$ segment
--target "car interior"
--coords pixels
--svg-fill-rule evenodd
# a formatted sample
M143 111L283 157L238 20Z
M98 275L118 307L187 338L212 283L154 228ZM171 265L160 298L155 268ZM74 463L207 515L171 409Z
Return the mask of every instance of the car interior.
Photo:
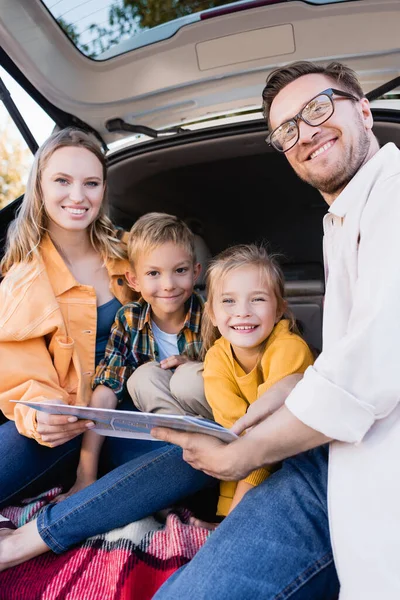
M365 0L356 2L336 0L241 2L205 2L190 15L169 22L170 14L140 29L138 36L129 35L108 49L83 44L75 2L65 14L58 1L23 1L1 14L0 29L5 32L0 61L61 127L74 123L95 133L108 151L109 175L108 191L110 215L116 225L128 230L137 218L149 211L164 211L196 223L205 261L226 247L237 243L264 242L277 254L284 271L287 297L307 341L319 352L322 345L321 337L324 282L322 247L322 219L328 208L319 193L297 177L284 157L264 143L268 132L260 112L261 91L268 71L278 65L305 58L319 61L342 60L358 73L363 89L376 100L386 95L390 102L397 102L399 84L397 30L398 0ZM390 140L400 146L399 110L377 107L374 113L376 134L382 145ZM9 220L19 204L18 200L0 212L0 250ZM88 20L101 16L85 4ZM204 294L204 270L198 288ZM317 21L319 36L311 35ZM341 31L340 41L330 32ZM93 36L103 30L92 26ZM91 28L83 26L82 37ZM383 27L375 28L378 17ZM46 60L51 47L52 61ZM29 33L20 37L21 28ZM239 119L234 125L228 118Z
M109 158L108 197L110 216L116 225L128 230L143 213L158 211L174 214L186 220L196 234L199 259L203 267L197 288L205 296L204 275L209 259L228 246L240 243L265 243L281 264L285 278L288 304L295 316L302 334L318 355L322 348L322 324L324 285L324 275L322 249L322 220L327 211L327 206L319 192L300 180L289 165L284 155L274 151L265 142L268 128L259 122L229 129L230 135L204 131L193 139L168 140L148 142L112 153ZM392 141L400 147L400 123L381 121L378 110L374 130L381 144ZM0 245L4 247L6 230L20 202L19 198L0 212Z
M322 248L322 219L328 208L319 192L300 180L290 167L284 155L273 151L265 142L267 128L245 125L234 134L207 139L203 135L196 141L168 143L146 152L141 144L140 154L135 147L111 155L109 170L109 201L111 217L117 225L129 230L133 222L144 213L152 211L169 212L185 219L194 219L202 225L202 237L212 256L228 246L239 243L264 242L278 258L285 275L287 300L303 330L304 336L316 351L321 351L321 338L324 279ZM400 124L388 123L376 121L375 132L381 144L392 141L400 145Z

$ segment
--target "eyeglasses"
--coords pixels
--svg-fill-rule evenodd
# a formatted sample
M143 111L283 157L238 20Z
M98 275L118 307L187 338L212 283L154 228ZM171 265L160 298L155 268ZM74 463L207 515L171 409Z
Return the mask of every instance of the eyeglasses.
M284 153L291 149L298 141L300 135L298 121L301 120L313 127L320 125L325 122L333 115L335 108L333 100L333 95L339 96L356 101L360 99L344 91L328 88L311 99L302 109L299 113L289 120L283 123L271 132L266 139L267 143L279 152Z

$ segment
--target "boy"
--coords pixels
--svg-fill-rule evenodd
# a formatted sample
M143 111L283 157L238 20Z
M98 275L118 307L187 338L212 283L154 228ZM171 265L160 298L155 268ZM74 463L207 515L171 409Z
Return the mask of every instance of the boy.
M212 414L205 399L202 375L202 363L198 361L201 348L200 327L204 301L192 290L202 268L196 260L193 233L185 223L176 216L155 212L143 215L133 226L128 236L128 254L131 270L126 273L128 284L141 295L138 301L129 303L118 310L110 335L103 360L98 365L92 382L93 394L90 406L113 409L121 399L126 387L136 407L141 411L174 414L189 414L213 419ZM84 434L75 484L67 493L59 496L60 500L93 483L97 478L98 460L104 437L89 430Z

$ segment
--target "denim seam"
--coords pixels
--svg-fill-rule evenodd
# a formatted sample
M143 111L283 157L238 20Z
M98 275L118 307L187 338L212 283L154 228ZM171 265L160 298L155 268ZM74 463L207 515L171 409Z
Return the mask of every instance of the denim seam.
M8 502L9 499L18 494L25 488L31 485L40 478L55 467L60 461L62 461L72 453L77 452L77 448L74 448L65 454L60 457L57 461L53 463L45 470L40 473L33 479L32 479L24 485L23 485L17 490L16 490L11 494L2 500L1 503L2 506L6 506L5 502Z
M318 503L320 504L323 511L328 518L328 508L325 509L323 502L321 502L319 495L320 494L317 494L314 487L307 478L303 478L305 483L312 492L314 496L318 499ZM300 468L296 465L292 464L292 468L293 468L301 474L302 472Z
M321 558L316 561L299 575L283 590L276 595L273 600L287 600L310 580L333 562L333 556L331 552L327 553Z
M112 485L112 487L105 490L99 495L91 499L84 504L72 509L68 514L61 517L50 525L45 525L44 521L47 510L45 510L38 516L37 523L39 534L43 540L54 552L59 553L66 552L69 548L58 544L49 530L51 528L56 528L65 521L67 521L72 518L83 509L85 509L92 503L96 502L104 496L110 493L114 489L123 484L128 480L135 477L144 470L148 469L158 462L163 461L172 452L176 452L178 446L172 445L174 446L167 447L165 452L161 455L157 455L151 462L144 465L140 465L135 471L131 472L122 479ZM51 546L46 540L51 540ZM54 550L57 546L58 551Z

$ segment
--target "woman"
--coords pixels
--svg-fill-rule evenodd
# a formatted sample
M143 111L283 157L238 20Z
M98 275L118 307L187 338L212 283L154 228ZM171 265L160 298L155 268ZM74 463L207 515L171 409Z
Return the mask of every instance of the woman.
M0 266L4 279L0 286L0 362L8 368L0 380L0 408L10 421L0 426L0 508L69 481L76 469L82 432L91 427L93 423L59 415L50 415L10 402L10 400L51 401L88 405L91 393L90 382L96 363L102 356L116 310L134 297L124 278L128 265L125 246L105 212L106 164L101 150L88 134L75 129L66 129L52 135L37 152L19 214L9 230L6 253ZM90 536L124 525L161 509L198 490L208 482L208 477L184 463L179 447L155 442L109 438L104 446L102 472L109 471L93 485L61 502L47 507L38 519L13 532L2 532L0 551L0 570L47 551L62 552Z

